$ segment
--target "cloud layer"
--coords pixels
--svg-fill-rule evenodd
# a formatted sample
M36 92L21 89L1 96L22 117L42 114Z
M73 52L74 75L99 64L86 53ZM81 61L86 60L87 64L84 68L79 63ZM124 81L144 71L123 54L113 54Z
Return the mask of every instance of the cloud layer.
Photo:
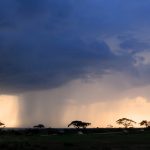
M139 54L143 51L141 50L148 51L150 46L148 42L149 36L149 31L148 27L150 23L149 14L149 8L150 2L137 0L122 2L118 0L94 0L96 1L86 0L81 1L75 0L8 0L0 2L0 89L1 93L20 92L31 90L51 88L57 87L75 79L82 78L87 78L95 76L102 76L107 73L124 71L123 72L134 77L145 78L145 74L140 72L149 73L142 62L146 58ZM144 33L142 37L140 37L140 32Z

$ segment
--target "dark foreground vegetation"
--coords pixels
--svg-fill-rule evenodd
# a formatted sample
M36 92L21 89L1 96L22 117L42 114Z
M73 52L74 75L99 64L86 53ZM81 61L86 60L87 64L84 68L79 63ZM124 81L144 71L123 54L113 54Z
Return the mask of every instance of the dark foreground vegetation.
M50 129L29 129L7 130L5 129L1 130L0 135L0 149L5 150L70 150L124 150L149 150L150 148L150 131L149 129L145 129L145 131L138 129L133 128L129 129L120 129L122 128L114 129L103 128L89 129L54 129L48 128Z

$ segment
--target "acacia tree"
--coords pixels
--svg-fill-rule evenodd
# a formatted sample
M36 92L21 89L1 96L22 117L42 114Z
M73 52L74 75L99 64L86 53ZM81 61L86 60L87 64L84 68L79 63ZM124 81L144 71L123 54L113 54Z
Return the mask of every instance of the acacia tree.
M133 127L133 123L137 123L136 122L130 119L126 118L120 118L122 119L118 119L116 122L117 124L122 125L126 128L131 127Z
M80 127L85 129L87 126L91 125L91 123L79 121L77 120L73 121L68 125L68 127L73 126L76 128L80 128Z
M4 126L5 128L4 124L5 125L4 123L0 122L0 126Z
M37 128L41 128L39 129L44 128L46 127L42 124L39 124L32 127Z
M108 123L107 128L113 128L113 125L109 124Z
M146 120L144 120L139 123L141 127L142 126L149 127L150 126L150 122Z

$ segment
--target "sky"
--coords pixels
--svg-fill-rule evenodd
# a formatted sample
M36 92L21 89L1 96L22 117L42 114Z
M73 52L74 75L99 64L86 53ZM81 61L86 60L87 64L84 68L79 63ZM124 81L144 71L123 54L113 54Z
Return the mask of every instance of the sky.
M112 123L116 127L115 121L122 117L127 117L138 122L145 119L150 120L149 114L150 98L150 78L150 16L150 0L143 1L139 0L82 0L6 0L0 2L0 98L0 110L1 108L0 120L8 126L21 127L31 127L36 124L42 123L49 127L65 127L73 120L81 120L91 122L93 127L102 127Z

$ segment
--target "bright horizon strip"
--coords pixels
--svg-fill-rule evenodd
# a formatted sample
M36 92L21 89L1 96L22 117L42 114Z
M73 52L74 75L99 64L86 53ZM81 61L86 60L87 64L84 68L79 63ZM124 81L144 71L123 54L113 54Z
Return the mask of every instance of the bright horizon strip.
M17 127L18 125L18 109L19 111L18 106L18 98L17 96L5 95L0 95L0 122L1 122L5 124L5 127Z
M75 120L81 120L89 122L93 124L89 127L107 127L107 125L111 125L114 127L124 127L121 125L117 125L116 122L118 119L123 118L128 118L138 123L132 125L135 127L142 127L138 124L143 120L150 120L150 115L149 117L150 112L149 107L150 109L150 102L148 101L143 97L137 97L133 99L127 99L129 98L120 101L114 102L115 101L110 102L110 101L105 102L101 102L93 104L85 105L80 107L79 104L73 103L75 104L71 106L71 105L68 106L68 110L64 113L64 120L66 120L66 117L68 122L74 119Z
M66 105L66 110L64 113L63 117L64 127L68 127L66 125L71 121L76 119L84 121L90 122L93 124L89 127L107 127L107 125L113 125L113 127L124 127L116 124L116 120L125 117L133 120L137 122L137 124L134 124L134 127L140 127L138 123L142 121L143 120L150 120L150 115L149 117L150 112L149 107L150 109L150 103L146 98L142 97L137 97L133 99L130 99L127 98L123 100L117 101L116 102L112 101L101 102L85 105L81 105L77 103L72 100L70 102L67 107ZM19 124L19 119L18 117L19 113L18 96L2 95L0 97L0 121L5 124L6 127L20 127Z

